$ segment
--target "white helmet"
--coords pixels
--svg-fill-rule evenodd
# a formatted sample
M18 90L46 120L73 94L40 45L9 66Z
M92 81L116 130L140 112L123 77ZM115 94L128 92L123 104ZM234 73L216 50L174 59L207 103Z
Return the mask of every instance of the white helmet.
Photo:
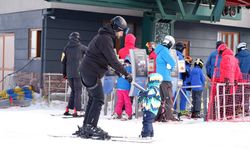
M242 42L238 44L237 49L242 49L243 50L247 48L247 43L243 42Z
M166 35L163 41L163 45L169 48L169 49L173 47L175 43L175 41L174 37L170 35Z

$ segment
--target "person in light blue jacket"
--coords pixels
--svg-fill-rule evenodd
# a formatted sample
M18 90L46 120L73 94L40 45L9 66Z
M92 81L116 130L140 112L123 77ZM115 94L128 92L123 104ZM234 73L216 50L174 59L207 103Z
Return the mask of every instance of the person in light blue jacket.
M191 118L200 118L201 102L201 100L203 89L205 85L205 77L202 72L202 68L204 64L203 61L199 58L197 58L194 63L194 67L191 72L190 77L191 86L199 86L201 87L192 88L192 104L193 106L191 110L192 113Z
M175 44L175 40L172 36L168 35L167 36L166 35L162 44L158 44L155 50L155 51L157 55L156 62L156 73L158 73L162 75L163 76L163 80L160 86L160 92L162 103L156 118L156 121L167 122L165 121L172 120L177 120L173 115L173 103L172 98L173 98L171 72L174 68L176 64L175 63L174 59L171 55L169 49Z

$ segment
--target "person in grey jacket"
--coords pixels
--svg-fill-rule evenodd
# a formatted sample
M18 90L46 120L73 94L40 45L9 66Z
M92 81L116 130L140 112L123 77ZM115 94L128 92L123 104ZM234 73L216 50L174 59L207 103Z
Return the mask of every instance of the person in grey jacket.
M61 61L63 65L63 77L68 80L71 91L67 107L65 112L64 115L73 115L73 117L77 117L81 116L81 101L82 87L79 70L79 65L84 55L87 50L87 47L80 43L80 34L77 32L72 32L69 36L69 40L62 53Z

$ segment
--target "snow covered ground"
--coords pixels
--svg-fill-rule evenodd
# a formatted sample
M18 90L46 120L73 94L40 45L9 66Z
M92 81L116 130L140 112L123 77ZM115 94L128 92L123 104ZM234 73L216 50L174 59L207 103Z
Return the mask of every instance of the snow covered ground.
M169 150L178 149L189 150L214 150L218 149L229 150L250 150L250 142L249 138L250 134L250 122L231 123L227 122L220 123L216 122L204 122L201 120L184 120L183 122L175 123L155 123L154 125L155 135L153 143L129 143L109 141L104 141L74 138L57 138L49 136L51 135L70 135L77 130L77 125L82 125L83 118L64 119L58 116L51 116L51 114L58 114L63 113L66 103L56 101L48 105L42 102L26 107L15 107L4 109L0 109L0 149L9 150L19 149L30 150L38 149L49 150L57 149L58 150L75 149L79 150L90 149L92 150L99 149L115 150L120 149L154 149L159 148ZM108 131L110 135L137 136L139 135L142 127L141 122L141 118L128 121L113 120L107 119L110 117L102 115L99 122L99 126Z

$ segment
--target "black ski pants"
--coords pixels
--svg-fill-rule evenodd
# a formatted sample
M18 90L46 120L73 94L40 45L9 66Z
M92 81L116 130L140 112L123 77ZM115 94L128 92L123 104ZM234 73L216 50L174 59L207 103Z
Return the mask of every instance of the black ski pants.
M101 110L104 103L104 96L103 87L100 79L98 77L97 79L91 76L85 75L83 73L82 77L82 81L85 86L86 86L88 94L88 102L85 114L85 119L84 117L83 125L89 124L96 127L98 123Z
M68 78L69 85L71 89L70 98L69 96L68 106L66 106L70 109L74 109L75 107L76 111L80 111L82 107L81 104L82 87L81 79L79 78Z
M201 103L202 93L203 91L202 90L198 91L196 91L192 90L192 104L193 106L191 110L192 113L196 113L194 112L200 113L201 109Z
M159 109L158 113L156 117L156 121L165 122L169 120L172 120L173 118L173 103L172 99L173 95L172 89L172 85L171 81L163 81L160 85L160 91L161 101L161 105Z

